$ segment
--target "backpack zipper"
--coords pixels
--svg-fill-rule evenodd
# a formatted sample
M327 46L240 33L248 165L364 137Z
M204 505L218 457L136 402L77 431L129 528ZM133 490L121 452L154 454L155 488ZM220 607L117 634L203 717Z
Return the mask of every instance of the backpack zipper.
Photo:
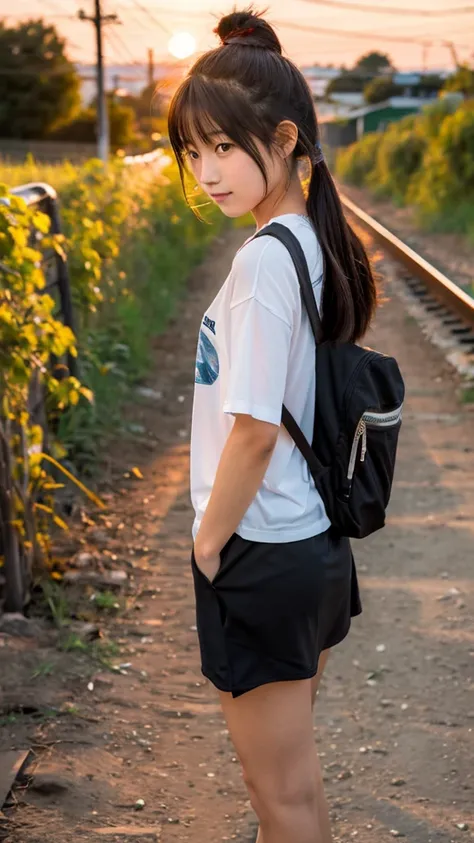
M367 450L367 427L372 428L386 428L394 426L399 423L402 417L403 403L401 406L388 412L383 413L376 411L368 410L363 413L357 425L351 449L347 477L350 484L354 475L357 456L359 448L359 443L362 439L360 458L360 462L364 462Z
M362 439L362 444L360 460L362 463L365 459L366 449L366 424L362 416L357 426L352 445L351 450L347 475L347 479L350 483L353 478L360 439Z
M369 427L389 427L398 423L402 419L403 405L391 411L383 413L369 410L363 413L362 418Z

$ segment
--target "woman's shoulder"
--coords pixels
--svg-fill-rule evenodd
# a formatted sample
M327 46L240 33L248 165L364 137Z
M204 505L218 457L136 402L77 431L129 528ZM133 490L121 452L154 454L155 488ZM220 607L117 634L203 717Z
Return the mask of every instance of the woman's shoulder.
M236 254L233 261L231 273L233 291L231 306L235 306L250 299L254 299L270 309L274 309L276 301L285 298L292 308L296 305L295 295L298 285L295 268L290 255L284 245L270 236L260 236L246 241Z
M233 262L233 267L239 270L258 269L262 263L266 266L278 260L283 260L291 259L287 250L283 244L271 236L262 234L261 236L257 236L253 235L246 240L236 253Z
M299 286L295 267L291 255L284 244L271 235L265 235L263 228L261 236L253 236L245 241L234 257L232 268L232 274L238 286L240 295L257 296L270 293L283 294L293 299L296 305L299 298ZM293 215L288 215L285 224L297 237L304 251L313 284L322 273L322 252L316 235L310 223Z
M247 239L237 252L234 259L234 265L244 268L249 264L253 264L257 261L262 261L266 264L275 263L279 266L282 262L283 267L294 267L292 259L285 245L274 237L270 235L265 235L265 226L260 236L253 235ZM314 228L308 217L297 214L287 214L275 220L290 230L298 239L303 249L310 271L317 268L321 264L323 259L321 247Z

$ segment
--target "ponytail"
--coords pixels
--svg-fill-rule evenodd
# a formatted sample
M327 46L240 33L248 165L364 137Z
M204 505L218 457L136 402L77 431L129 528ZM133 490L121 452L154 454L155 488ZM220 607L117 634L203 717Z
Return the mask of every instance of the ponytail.
M322 305L322 322L325 341L354 342L360 339L368 329L377 304L376 285L366 251L361 241L347 222L337 190L325 161L317 159L313 164L307 199L307 211L317 234L324 258L324 275Z

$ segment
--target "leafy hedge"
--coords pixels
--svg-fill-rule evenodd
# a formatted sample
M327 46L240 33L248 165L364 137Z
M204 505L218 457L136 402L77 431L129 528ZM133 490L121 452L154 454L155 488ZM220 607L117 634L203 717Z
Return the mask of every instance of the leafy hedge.
M50 218L27 207L23 200L10 195L4 184L0 188L0 502L0 559L3 564L6 582L6 608L18 611L23 606L32 572L41 566L48 553L48 523L50 518L62 524L55 512L53 502L54 491L60 487L45 467L45 461L54 462L54 457L44 455L46 428L33 418L33 408L45 401L45 407L52 414L78 404L80 400L91 401L92 395L73 377L61 377L65 372L60 366L51 371L50 362L52 355L59 360L66 354L76 354L75 338L69 329L54 317L55 301L45 290L45 279L41 265L43 255L50 249L62 253L62 238L49 236ZM37 248L30 245L31 230L37 232Z
M79 318L78 338L79 356L82 378L95 395L94 403L82 401L73 411L62 414L58 433L67 450L68 458L85 472L93 469L97 450L103 433L120 423L120 406L130 387L144 376L149 366L152 338L161 332L182 298L190 269L199 261L222 221L221 215L211 210L206 218L213 225L207 225L195 218L183 200L177 170L174 164L162 172L117 164L106 173L99 161L91 161L82 171L81 178L65 185L61 194L63 227L68 245L68 255L75 311Z
M339 153L336 162L336 171L341 180L360 186L367 186L378 195L390 197L398 203L415 205L421 223L434 229L442 229L466 233L474 239L474 102L468 100L460 105L446 98L423 110L420 115L407 117L399 122L390 124L386 131L366 135L360 141Z
M64 526L55 509L54 497L65 475L93 497L77 478L91 471L104 434L120 421L119 407L132 386L143 377L150 363L151 338L161 332L182 298L189 270L197 263L222 221L221 215L211 210L212 227L197 220L185 205L176 168L169 165L165 171L116 164L105 170L100 161L92 161L79 170L58 168L64 236L49 236L49 219L10 193L6 186L0 186L0 563L5 569L7 608L20 610L35 570L44 569L49 559L49 521ZM77 337L57 319L54 301L45 290L44 258L51 250L68 259L77 326ZM78 354L80 380L69 376L62 362L68 354ZM31 409L39 401L47 418L40 424Z

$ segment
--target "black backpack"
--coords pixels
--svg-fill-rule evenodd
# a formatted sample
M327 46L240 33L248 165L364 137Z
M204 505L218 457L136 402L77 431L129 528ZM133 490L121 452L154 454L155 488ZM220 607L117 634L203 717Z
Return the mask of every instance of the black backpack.
M307 462L316 486L324 502L327 514L333 526L344 536L362 538L383 527L385 523L385 511L390 498L405 389L403 380L396 359L352 343L324 342L322 326L313 292L309 271L303 250L296 236L284 225L273 222L254 236L273 236L285 245L294 261L303 300L306 307L317 346L316 361L316 383L317 395L312 444L309 443L287 408L283 405L282 422Z

